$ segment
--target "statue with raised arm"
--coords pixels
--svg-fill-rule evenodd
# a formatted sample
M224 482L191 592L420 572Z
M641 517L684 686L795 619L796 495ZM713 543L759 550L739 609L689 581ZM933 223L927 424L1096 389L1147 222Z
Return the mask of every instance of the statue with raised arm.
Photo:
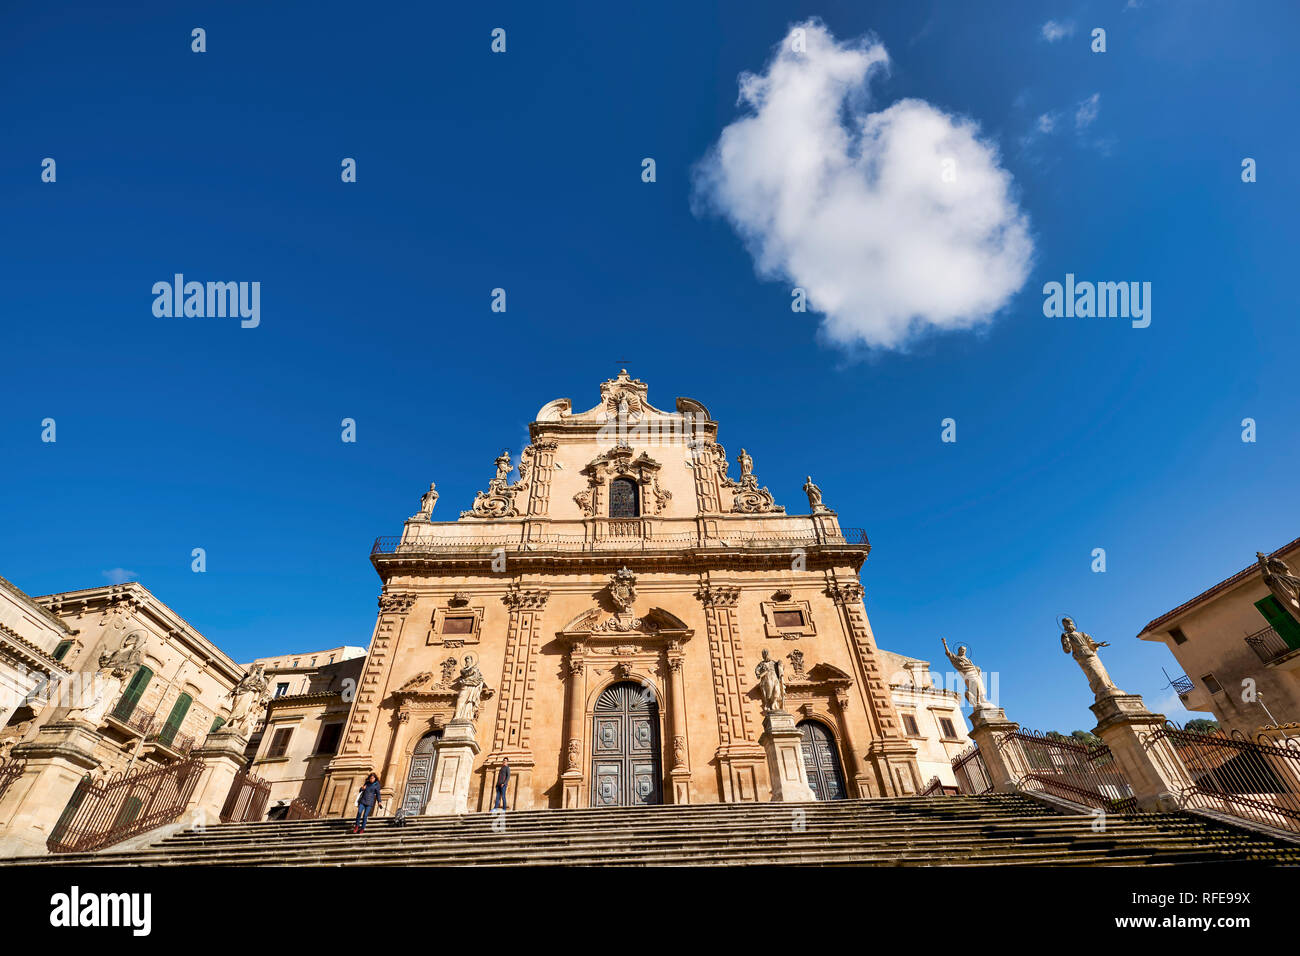
M1261 552L1257 552L1257 559L1262 575L1263 580L1274 596L1291 617L1300 622L1300 579L1292 574L1287 564L1279 558L1267 556Z
M1098 648L1109 646L1108 642L1096 642L1090 635L1077 630L1072 619L1066 617L1061 620L1065 630L1061 635L1062 651L1071 655L1084 672L1097 700L1110 696L1124 693L1113 682L1097 653Z
M484 689L485 681L476 660L473 655L465 655L464 664L452 687L458 691L453 720L474 722L477 718L480 699Z
M965 697L975 711L987 708L989 704L981 670L967 655L967 646L960 643L957 652L953 654L946 642L946 638L941 638L945 654L954 668L962 677L966 687Z
M783 712L785 691L782 664L778 661L772 660L767 649L762 650L762 659L755 668L755 674L759 682L758 687L762 700L765 714Z

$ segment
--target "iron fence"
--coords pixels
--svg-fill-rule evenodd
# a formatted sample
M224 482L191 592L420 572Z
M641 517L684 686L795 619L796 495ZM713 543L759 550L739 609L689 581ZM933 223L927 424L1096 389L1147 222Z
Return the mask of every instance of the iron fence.
M0 759L0 798L2 798L12 783L22 776L26 768L26 759L10 757L6 759Z
M992 791L993 785L982 755L977 745L973 743L970 747L952 759L951 763L960 794L977 795Z
M296 798L291 801L283 818L285 820L317 819L319 815L312 806L300 798Z
M115 774L103 783L95 783L89 774L79 782L46 842L51 853L87 852L104 848L177 819L184 811L202 774L202 761L193 759L155 767L147 767Z
M1300 739L1288 737L1276 742L1263 733L1252 740L1239 732L1198 732L1180 728L1172 722L1168 722L1145 741L1149 749L1165 740L1171 745L1186 774L1187 782L1178 796L1181 807L1214 811L1252 822L1300 834Z
M221 823L256 822L262 820L271 789L270 783L256 776L249 771L245 770L236 774L220 814Z
M647 551L686 549L766 549L799 546L836 545L870 546L866 531L860 528L842 528L839 535L819 533L813 530L773 532L739 530L712 535L691 532L672 534L642 533L646 523L641 519L608 522L608 532L594 536L549 534L525 537L523 533L462 537L420 536L405 539L401 536L382 536L375 539L371 555L436 552L490 552L499 548L509 551L562 550L591 551L633 549Z
M926 786L919 795L925 797L936 795L959 795L960 789L954 786L943 784L938 775L934 775Z
M999 745L1009 766L1015 769L1022 789L1044 793L1111 813L1132 813L1138 809L1136 797L1108 747L1103 744L1090 746L1063 738L1050 736L1023 729L1002 736Z

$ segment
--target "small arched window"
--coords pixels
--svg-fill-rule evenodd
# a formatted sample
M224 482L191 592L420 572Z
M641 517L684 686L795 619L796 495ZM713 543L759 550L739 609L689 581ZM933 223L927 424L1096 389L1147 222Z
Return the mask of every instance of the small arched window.
M637 483L632 479L624 477L614 478L610 485L610 495L609 518L632 518L639 517L639 489Z

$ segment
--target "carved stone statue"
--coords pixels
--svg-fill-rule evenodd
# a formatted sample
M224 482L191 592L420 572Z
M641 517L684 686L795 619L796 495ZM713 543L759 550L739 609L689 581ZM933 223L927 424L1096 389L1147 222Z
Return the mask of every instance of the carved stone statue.
M251 670L244 675L236 686L222 698L231 697L231 715L221 729L223 733L233 733L245 737L250 736L270 699L269 684L264 672L264 664L255 664Z
M477 719L480 698L484 689L485 681L476 660L473 655L466 655L463 666L453 686L459 691L452 720L473 722Z
M435 483L431 482L429 486L429 490L422 496L420 510L416 517L428 519L430 518L440 494L436 490Z
M508 451L504 451L495 461L496 469L496 476L490 483L490 487L494 490L500 490L505 488L507 484L507 479L512 468L512 463Z
M771 659L768 649L762 649L762 659L755 668L755 674L759 682L759 688L765 714L783 712L785 689L781 662Z
M1065 617L1061 622L1065 629L1061 636L1062 652L1071 654L1084 672L1097 700L1110 696L1123 693L1113 682L1097 654L1099 648L1109 646L1108 642L1097 642L1089 635L1077 630L1072 619Z
M982 677L982 671L967 655L967 646L959 645L957 653L953 655L946 642L946 638L941 638L945 654L954 668L963 678L966 688L965 698L976 712L989 706L986 689Z
M1264 582L1281 605L1295 620L1300 621L1300 579L1291 573L1289 567L1281 559L1267 556L1261 552L1257 552L1257 560L1261 570Z
M823 503L822 493L820 488L813 481L809 475L803 488L808 498L811 512L815 514L818 513L823 513L829 510Z
M101 653L97 669L92 676L89 687L82 686L82 705L69 711L68 718L83 720L97 726L104 718L108 708L118 697L126 680L143 661L143 654L139 646L141 642L140 634L132 632L125 637L117 651Z
M742 448L738 456L737 461L741 468L740 479L743 480L744 478L752 475L753 467L753 458L747 454L746 450Z

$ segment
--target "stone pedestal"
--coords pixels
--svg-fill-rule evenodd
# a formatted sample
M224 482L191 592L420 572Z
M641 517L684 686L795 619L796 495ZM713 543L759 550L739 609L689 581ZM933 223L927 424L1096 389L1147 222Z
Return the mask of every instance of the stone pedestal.
M189 805L181 819L182 826L211 826L220 823L220 815L235 778L246 762L245 751L249 740L242 735L220 729L208 736L203 745L192 752L192 756L203 761L202 775L190 799Z
M763 723L764 731L759 740L767 755L773 802L814 802L816 798L809 785L802 753L802 734L798 731L793 714L778 711L765 714Z
M47 854L46 842L81 779L100 764L95 752L99 737L94 726L81 721L72 720L48 724L40 729L33 740L13 748L12 757L28 761L24 775L13 782L0 801L0 857Z
M882 796L911 796L917 793L921 785L916 763L916 750L909 740L899 737L875 740L870 743L864 756L865 764L872 769ZM859 775L857 779L859 787L863 786ZM877 795L870 792L862 795L872 796Z
M1002 748L999 744L1001 738L1020 729L1020 724L1007 719L1004 709L986 706L972 712L970 719L971 727L969 737L977 744L994 790L998 792L1014 792L1022 773L1020 762L1016 759L1018 748Z
M474 760L480 749L476 739L475 728L472 722L465 720L453 720L446 727L442 738L435 743L436 759L435 772L430 798L425 812L429 814L465 814L468 810L469 790L472 777Z
M1110 749L1117 765L1132 789L1140 807L1145 810L1168 809L1192 782L1173 746L1167 739L1152 739L1165 722L1165 717L1147 710L1140 695L1117 693L1102 698L1089 707L1100 721L1094 731Z

